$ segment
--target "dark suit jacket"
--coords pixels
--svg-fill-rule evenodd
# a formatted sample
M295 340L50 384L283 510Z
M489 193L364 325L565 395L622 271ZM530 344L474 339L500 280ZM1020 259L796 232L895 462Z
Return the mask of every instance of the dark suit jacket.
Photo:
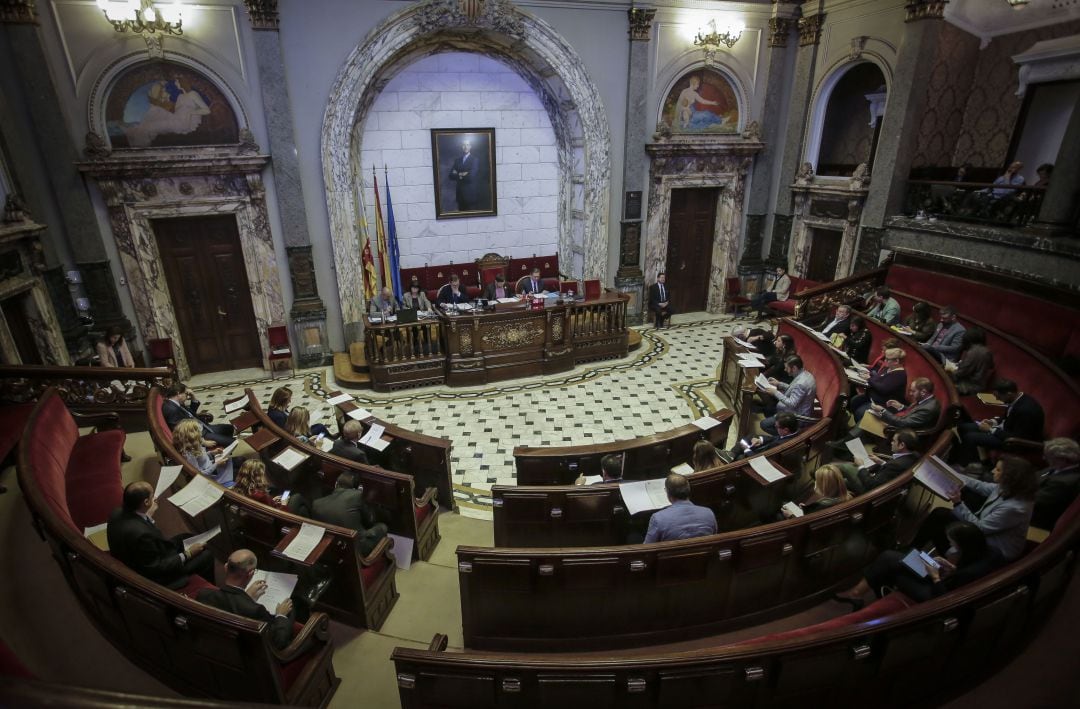
M659 283L654 283L649 287L648 306L650 310L654 310L658 309L661 302L667 302L670 304L672 293L671 289L667 283L664 284L664 300L661 301Z
M376 523L372 510L363 500L363 492L358 489L335 488L330 494L314 501L312 508L314 517L320 521L360 531L365 531Z
M369 462L366 454L360 447L347 440L341 436L334 444L330 452L331 454L357 462L365 464Z
M277 425L283 428L287 425L288 414L286 411L279 409L268 409L267 412L268 417Z
M1072 503L1080 492L1080 464L1057 472L1051 475L1049 469L1044 470L1039 473L1040 482L1035 499L1035 504L1031 524L1042 529L1052 529L1057 520Z
M200 419L195 416L197 405L190 408L184 406L177 403L171 399L165 399L162 403L162 409L163 415L170 430L175 428L178 423L188 418L192 418L200 422L202 430L208 430L208 425Z
M1040 404L1029 395L1024 394L1017 399L1006 413L1000 434L1004 438L1020 438L1035 441L1043 441L1045 418L1044 412Z
M438 292L436 300L437 304L454 303L464 303L470 301L466 293L466 289L464 285L459 285L459 293L455 296L451 288L450 284L444 284Z
M911 405L895 413L887 410L881 415L881 419L888 425L898 427L908 427L919 430L932 428L940 420L941 406L936 396L931 396L916 404Z
M536 279L536 287L534 288L531 276L520 281L520 288L519 293L527 294L534 293L541 293L544 289L544 284L543 277Z
M200 602L231 613L270 624L270 639L274 648L279 650L286 647L291 640L293 620L291 616L273 616L266 608L255 601L242 589L230 586L225 586L218 589L204 589L198 592L196 599Z
M180 556L184 545L179 541L165 538L159 528L136 513L128 513L119 508L110 515L107 528L107 537L111 554L127 566L143 576L157 583L175 588L182 587L187 583L187 576L184 572L184 563Z
M747 451L743 451L741 445L736 449L738 452L733 459L738 460L761 453L777 446L791 439L796 434L792 434L784 437L776 436L772 437L766 436L762 436L763 442L758 446Z
M843 333L845 334L849 332L850 316L842 320L832 327L827 326L832 322L831 318L823 324L821 332L826 335L831 335L835 333Z
M495 293L497 283L493 281L485 286L483 297L488 300L495 300L497 296ZM509 283L504 283L504 297L511 297L515 294L513 288Z
M908 469L918 460L918 455L909 454L896 458L887 459L884 463L858 471L858 477L866 491L889 482Z

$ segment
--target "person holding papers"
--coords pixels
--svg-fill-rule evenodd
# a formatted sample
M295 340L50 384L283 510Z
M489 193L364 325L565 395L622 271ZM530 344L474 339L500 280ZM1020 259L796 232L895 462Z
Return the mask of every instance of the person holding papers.
M976 525L986 537L988 544L999 552L1005 560L1011 561L1019 557L1024 551L1028 526L1033 514L1034 501L1038 486L1038 478L1032 466L1021 458L1004 454L998 461L993 471L993 482L988 483L963 475L964 486L985 497L986 501L975 510L970 510L961 497L962 488L956 491L950 499L954 508L941 507L933 509L919 528L913 543L919 550L931 541L939 551L950 546L944 530L953 522L959 520Z
M179 423L173 433L173 443L179 453L192 465L202 473L225 487L233 487L233 461L228 455L221 453L211 457L204 446L198 420L188 419Z
M799 426L797 417L790 412L781 412L775 416L775 427L777 432L777 436L759 436L750 438L744 446L743 441L739 441L734 450L728 452L733 460L738 460L764 452L781 444L788 439L797 434Z
M653 514L649 522L647 533L644 542L650 543L685 539L715 534L717 530L716 516L709 508L695 505L690 502L690 486L686 477L672 472L665 480L665 489L670 505Z
M141 481L128 484L123 491L122 505L110 515L107 525L107 537L111 555L144 577L173 589L180 589L186 587L190 575L197 574L213 584L214 559L211 552L202 544L193 544L185 551L183 540L192 535L182 534L166 539L152 518L158 506L151 483Z
M925 343L933 337L936 327L930 306L926 303L921 301L915 303L911 314L904 321L904 326L912 332L912 337L920 343Z
M360 421L351 418L342 425L342 435L334 444L330 453L337 456L363 464L369 464L367 456L360 446L359 441L363 433L363 426Z
M871 404L885 405L886 401L902 399L907 389L907 374L904 367L905 352L897 347L885 351L882 366L871 370L865 387L857 387L858 393L849 401L849 409L852 413L857 424Z
M916 602L924 602L985 576L1003 563L999 552L987 543L986 537L976 525L965 522L953 522L944 531L948 544L927 562L924 555L890 550L882 552L866 569L863 577L855 587L832 596L834 600L851 604L856 611L863 607L866 596L872 592L879 598L884 596L887 588L895 588Z
M856 494L860 494L891 481L914 465L918 455L918 438L914 430L907 428L900 428L893 434L890 443L892 453L890 457L884 458L872 453L867 453L867 460L856 454L854 463L833 461L835 466L840 470L844 477L848 488Z
M314 501L312 510L314 518L322 522L356 530L359 534L359 551L365 558L389 532L386 524L375 521L374 512L363 499L363 490L358 488L358 480L354 471L344 471L337 478L334 489L331 494Z
M776 436L775 413L789 411L798 416L807 417L811 415L816 394L816 382L813 375L804 369L803 360L798 356L791 356L785 360L785 370L791 378L791 383L785 383L774 378L767 379L770 387L764 391L776 399L766 404L766 413L770 415L758 424L763 432Z
M952 452L951 463L964 464L979 461L980 450L998 450L1004 447L1007 439L1016 438L1039 442L1043 440L1045 417L1042 407L1034 398L1019 391L1017 384L1011 380L1000 379L993 386L995 396L1007 406L1004 416L999 419L987 419L977 422L968 421L958 425L957 432L960 437L960 443ZM989 467L989 460L981 460L985 467Z
M277 604L273 615L257 601L267 592L267 582L262 580L251 581L255 574L257 561L254 553L247 549L238 549L229 556L225 568L225 584L218 589L204 589L198 592L196 600L207 605L244 617L268 623L270 627L270 639L273 647L278 650L285 648L292 641L293 603L288 597Z
M910 403L906 404L897 400L888 400L885 405L871 404L868 410L888 425L898 427L905 427L919 430L931 428L937 423L941 412L940 402L934 397L934 386L932 381L923 376L912 381L909 388Z

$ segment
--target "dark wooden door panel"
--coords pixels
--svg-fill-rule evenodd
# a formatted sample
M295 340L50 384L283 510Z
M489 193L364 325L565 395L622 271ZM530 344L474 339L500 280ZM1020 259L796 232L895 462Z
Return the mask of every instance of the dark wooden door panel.
M811 280L821 282L834 281L842 238L842 233L836 230L813 228L812 235L810 258L805 277Z
M672 306L676 312L689 312L703 310L707 303L710 266L712 259L712 247L716 216L716 207L719 194L719 188L673 189L669 219L669 242L666 268L668 275L667 284L671 289Z
M14 342L22 364L29 365L38 365L43 364L26 311L27 300L30 296L26 292L7 299L2 302L3 315L12 338Z

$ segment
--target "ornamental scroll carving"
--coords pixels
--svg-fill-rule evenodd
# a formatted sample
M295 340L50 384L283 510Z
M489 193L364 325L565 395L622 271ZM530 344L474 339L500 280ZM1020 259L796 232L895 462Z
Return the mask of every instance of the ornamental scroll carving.
M905 22L910 22L927 19L942 19L944 15L945 6L948 0L910 0L905 4L906 14Z
M472 328L464 326L461 326L459 334L459 350L462 355L473 355Z
M800 40L798 45L801 47L815 45L819 43L824 23L825 13L820 13L799 19L798 27Z
M769 41L768 43L770 47L783 48L787 46L788 40L793 23L793 18L774 17L769 19Z
M523 320L499 323L484 329L481 336L485 350L492 350L509 349L528 346L538 346L544 343L544 334L542 330L536 327L536 320Z
M245 0L245 5L250 18L251 23L253 30L274 31L279 30L279 25L278 4L277 0Z
M448 29L464 27L489 30L522 41L525 37L524 24L518 11L510 0L428 0L417 9L415 17L417 26L421 33L427 34Z
M38 24L38 19L36 9L36 0L0 0L0 23L21 24Z
M556 343L562 342L564 334L564 321L563 317L555 317L552 323L552 340Z
M656 13L655 9L632 8L628 9L629 31L629 36L632 41L649 41L650 37L651 24Z

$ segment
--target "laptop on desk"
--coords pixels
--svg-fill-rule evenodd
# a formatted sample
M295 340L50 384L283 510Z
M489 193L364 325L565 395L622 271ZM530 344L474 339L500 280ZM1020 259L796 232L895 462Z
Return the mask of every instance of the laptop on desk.
M404 308L397 311L397 322L400 324L417 322L418 317L416 308Z

